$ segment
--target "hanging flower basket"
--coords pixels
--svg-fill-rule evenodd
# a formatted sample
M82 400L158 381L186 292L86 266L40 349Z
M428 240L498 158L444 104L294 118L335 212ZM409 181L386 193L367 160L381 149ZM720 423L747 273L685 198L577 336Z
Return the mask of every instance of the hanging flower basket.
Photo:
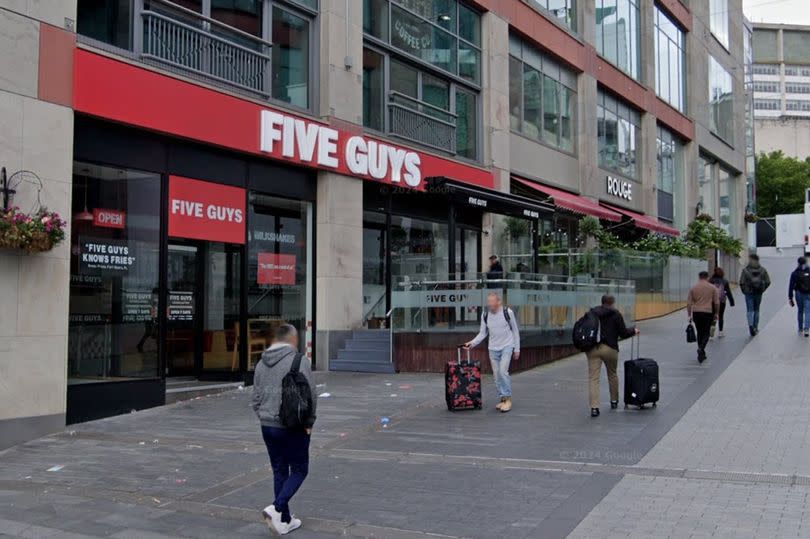
M43 252L50 250L65 238L65 230L66 222L56 213L50 212L44 207L32 215L21 213L17 207L13 207L8 210L0 213L0 248L9 249L21 249L30 253Z

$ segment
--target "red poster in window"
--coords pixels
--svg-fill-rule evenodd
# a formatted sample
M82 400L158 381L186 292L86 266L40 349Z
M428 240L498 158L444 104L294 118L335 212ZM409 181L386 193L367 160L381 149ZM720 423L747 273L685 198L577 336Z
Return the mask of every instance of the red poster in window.
M93 225L99 227L122 229L126 227L126 213L127 212L113 209L93 208Z
M295 276L296 256L288 254L262 253L258 253L258 261L257 284L276 284L291 285L295 284Z
M241 188L170 175L169 191L168 226L170 236L175 237L243 244L245 243L245 226L246 192Z

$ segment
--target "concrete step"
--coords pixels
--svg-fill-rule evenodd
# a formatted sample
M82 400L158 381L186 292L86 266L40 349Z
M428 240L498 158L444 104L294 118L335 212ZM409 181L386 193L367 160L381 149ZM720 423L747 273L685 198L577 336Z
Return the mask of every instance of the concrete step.
M343 349L338 351L337 360L349 360L373 362L384 363L389 363L390 361L387 348L385 351L365 350L349 350Z
M371 351L380 352L388 355L390 348L390 343L387 341L365 340L364 339L358 340L354 340L350 339L345 342L344 349L348 351Z
M389 330L385 329L386 330L354 330L352 333L352 340L359 340L380 341L389 342L390 338Z
M244 386L244 382L201 382L192 378L188 380L167 379L166 388L166 404L193 399L197 397L212 395L238 389L240 386Z
M330 362L330 371L354 372L383 373L392 374L395 372L394 367L390 362L380 362L358 361L343 359L337 359Z

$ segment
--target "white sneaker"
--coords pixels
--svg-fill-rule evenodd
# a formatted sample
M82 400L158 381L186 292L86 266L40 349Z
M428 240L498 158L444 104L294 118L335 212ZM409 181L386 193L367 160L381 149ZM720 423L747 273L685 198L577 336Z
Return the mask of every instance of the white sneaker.
M722 331L718 331L717 337L720 338L724 338L725 336L724 332Z
M302 522L299 518L291 517L291 522L287 525L287 529L286 533L289 533L301 527L302 526Z
M288 531L288 524L282 522L282 516L280 512L276 510L274 504L270 504L262 510L262 515L270 531L278 535L285 535Z

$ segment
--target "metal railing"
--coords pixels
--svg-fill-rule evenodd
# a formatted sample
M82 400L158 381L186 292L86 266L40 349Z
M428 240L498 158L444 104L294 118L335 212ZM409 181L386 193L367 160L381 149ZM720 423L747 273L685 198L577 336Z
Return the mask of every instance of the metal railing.
M144 9L141 13L143 26L143 40L141 57L256 93L266 97L271 94L270 61L271 43L165 0L151 0L144 3Z
M456 124L457 116L441 108L394 91L389 93L388 107L389 113L389 131L392 135L442 151L454 154L456 153Z

